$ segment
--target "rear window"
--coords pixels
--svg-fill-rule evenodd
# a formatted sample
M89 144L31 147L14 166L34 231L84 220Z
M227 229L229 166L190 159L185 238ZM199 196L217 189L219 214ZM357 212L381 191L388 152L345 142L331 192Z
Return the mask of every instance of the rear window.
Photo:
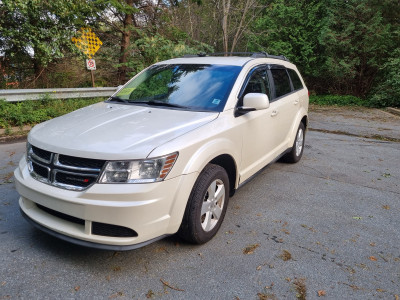
M291 92L291 87L290 82L286 69L272 69L271 71L274 83L275 83L275 88L276 96L277 98L285 95Z
M296 71L292 69L287 69L293 84L294 90L298 90L303 88L303 85Z

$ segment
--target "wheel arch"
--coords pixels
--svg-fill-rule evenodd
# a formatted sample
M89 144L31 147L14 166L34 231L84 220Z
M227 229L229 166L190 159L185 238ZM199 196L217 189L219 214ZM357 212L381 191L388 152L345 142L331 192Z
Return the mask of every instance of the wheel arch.
M292 147L293 143L294 143L297 131L300 124L301 123L303 123L306 130L307 130L308 126L308 116L306 111L305 110L301 110L297 115L295 119L297 120L293 123L290 133L288 147L288 148Z
M235 190L237 177L237 167L235 161L231 155L227 154L223 154L216 157L209 162L209 163L221 166L223 168L224 168L227 173L229 180L229 185L230 191L229 195L232 196L235 194Z
M230 190L232 191L236 188L238 181L238 159L240 159L241 149L239 149L235 143L225 138L220 138L215 140L211 140L204 144L193 153L189 154L184 154L188 161L185 164L182 174L189 174L195 172L200 174L208 164L212 163L220 166L224 168L228 175L230 183Z
M301 120L301 121L304 125L304 126L307 131L308 125L308 117L306 114Z

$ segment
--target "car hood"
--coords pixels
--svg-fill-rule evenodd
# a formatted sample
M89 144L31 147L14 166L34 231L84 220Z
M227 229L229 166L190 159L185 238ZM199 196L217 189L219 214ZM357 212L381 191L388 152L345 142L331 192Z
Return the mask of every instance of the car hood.
M27 140L35 146L52 152L75 156L110 160L146 158L153 149L173 139L205 124L217 118L218 113L212 112L200 112L171 109L156 108L144 106L116 104L103 102L83 108L68 114L37 125L31 131ZM172 153L179 149L171 149Z

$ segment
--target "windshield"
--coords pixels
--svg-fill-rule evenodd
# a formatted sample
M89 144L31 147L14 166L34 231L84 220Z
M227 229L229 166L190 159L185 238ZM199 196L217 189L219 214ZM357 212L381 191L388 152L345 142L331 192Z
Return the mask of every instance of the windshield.
M235 80L242 68L238 66L210 65L184 64L179 65L158 65L152 66L122 88L111 100L127 103L132 103L180 108L193 110L212 111L222 111Z

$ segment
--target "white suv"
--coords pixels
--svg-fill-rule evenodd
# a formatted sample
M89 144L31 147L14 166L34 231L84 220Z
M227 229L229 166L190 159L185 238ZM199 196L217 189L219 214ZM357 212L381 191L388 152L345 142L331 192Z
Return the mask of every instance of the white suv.
M23 216L36 227L62 239L85 246L114 250L127 250L140 247L177 232L187 241L200 244L209 241L217 232L223 220L229 200L237 188L268 164L282 157L289 162L296 162L302 157L308 109L308 91L296 67L283 56L273 56L263 53L256 53L247 57L190 56L161 62L149 67L137 75L105 102L93 105L35 126L28 136L27 153L15 171L16 187L21 196L19 202Z

